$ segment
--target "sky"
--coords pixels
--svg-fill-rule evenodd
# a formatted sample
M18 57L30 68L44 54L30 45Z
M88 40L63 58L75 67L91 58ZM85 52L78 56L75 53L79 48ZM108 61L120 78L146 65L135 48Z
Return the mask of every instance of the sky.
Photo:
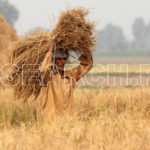
M52 29L52 28L57 21L57 16L59 15L60 11L68 9L77 7L81 7L88 8L90 11L89 19L92 21L96 21L96 26L97 30L101 30L109 23L120 26L123 28L124 33L128 40L133 38L132 33L132 25L135 19L141 17L143 17L146 23L150 22L150 0L23 0L10 0L11 3L15 5L18 9L20 13L19 19L16 23L15 27L18 32L19 36L24 34L30 30L37 27L49 28Z

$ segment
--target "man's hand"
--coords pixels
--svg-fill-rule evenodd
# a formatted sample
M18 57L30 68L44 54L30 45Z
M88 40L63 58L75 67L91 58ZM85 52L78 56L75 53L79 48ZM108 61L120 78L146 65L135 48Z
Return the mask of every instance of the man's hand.
M81 64L87 64L85 65L93 64L93 60L92 55L90 51L88 51L88 52L81 55L78 60L79 60Z

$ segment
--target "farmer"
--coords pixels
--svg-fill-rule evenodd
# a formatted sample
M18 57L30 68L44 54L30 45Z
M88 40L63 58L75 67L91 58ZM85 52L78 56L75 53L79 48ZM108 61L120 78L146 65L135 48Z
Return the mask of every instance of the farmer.
M71 114L73 113L73 104L74 102L73 97L73 93L75 85L76 82L85 74L89 72L92 67L93 61L93 59L90 51L89 51L85 54L83 54L79 57L80 65L75 68L71 70L66 70L65 72L64 67L69 56L69 55L68 51L65 51L61 49L57 49L54 54L54 50L53 46L51 46L39 69L41 74L42 79L44 86L42 86L41 91L42 104L41 113L41 120L48 123L55 119L57 115ZM55 62L55 66L53 66L53 62Z

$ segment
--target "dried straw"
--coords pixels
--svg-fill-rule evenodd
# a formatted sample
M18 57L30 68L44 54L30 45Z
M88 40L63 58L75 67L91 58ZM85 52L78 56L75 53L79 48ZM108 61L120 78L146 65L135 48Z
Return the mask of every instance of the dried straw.
M92 23L86 20L86 16L88 15L88 11L82 8L77 8L79 9L74 9L70 11L63 11L60 16L57 24L52 33L53 36L55 40L53 41L56 43L56 47L58 48L62 48L66 50L75 50L81 53L83 52L84 53L87 51L93 50L91 48L95 43L95 36L93 35L94 27L95 27L94 23Z
M40 81L40 77L38 74L39 65L40 65L49 49L51 42L51 35L52 34L44 32L46 33L39 33L23 38L25 39L20 40L16 43L14 48L13 51L11 59L11 63L15 64L18 67L14 67L13 70L14 74L13 72L10 77L12 77L13 81L11 81L11 84L18 84L14 87L15 89L15 95L18 99L22 98L25 100L26 100L33 94L35 99L37 98L40 92L40 88L41 88L39 81ZM30 73L29 72L30 68L31 70L35 69L37 71ZM36 79L35 81L35 76L39 76ZM19 74L19 78L18 76Z

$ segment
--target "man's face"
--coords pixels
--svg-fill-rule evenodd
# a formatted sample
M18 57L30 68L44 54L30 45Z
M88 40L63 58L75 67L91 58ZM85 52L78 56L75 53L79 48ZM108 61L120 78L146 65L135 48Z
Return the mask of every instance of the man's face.
M65 63L66 65L67 58L56 58L55 62L58 70L59 70L63 71L64 69Z

